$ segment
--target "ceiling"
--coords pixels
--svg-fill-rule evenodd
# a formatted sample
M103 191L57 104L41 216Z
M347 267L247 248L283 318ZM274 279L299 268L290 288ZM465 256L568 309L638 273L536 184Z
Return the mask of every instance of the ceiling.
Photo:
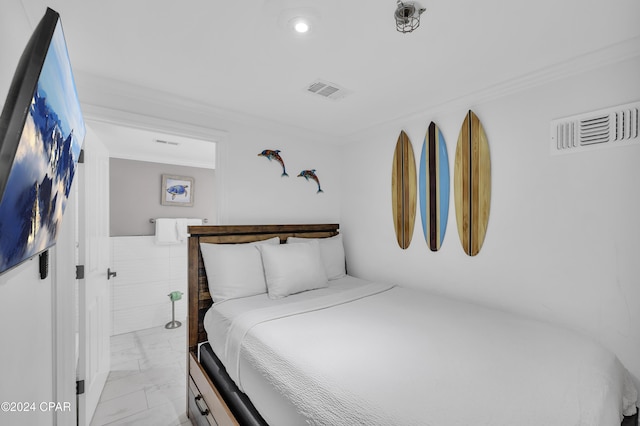
M612 46L640 45L640 3L636 0L483 0L422 0L417 3L426 8L419 28L409 35L396 32L394 18L396 0L257 0L233 1L199 0L21 0L28 18L35 27L48 5L61 14L74 72L184 98L231 113L255 117L341 140L381 123L424 111L505 83L530 78L583 57L609 51ZM307 85L318 78L340 85L350 92L341 100L331 100L307 93ZM287 19L301 11L313 16L312 31L305 35L294 34L287 26Z

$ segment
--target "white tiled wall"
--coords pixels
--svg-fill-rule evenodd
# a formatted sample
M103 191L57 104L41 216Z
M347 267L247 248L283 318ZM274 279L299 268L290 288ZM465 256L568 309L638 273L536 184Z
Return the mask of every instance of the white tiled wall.
M176 319L184 324L187 312L187 244L167 245L155 245L153 236L128 236L124 237L111 237L112 258L113 270L117 272L117 277L111 279L112 315L112 331L113 335L164 325L171 320L171 302L167 294L173 291L180 291L184 293L182 299L175 303Z

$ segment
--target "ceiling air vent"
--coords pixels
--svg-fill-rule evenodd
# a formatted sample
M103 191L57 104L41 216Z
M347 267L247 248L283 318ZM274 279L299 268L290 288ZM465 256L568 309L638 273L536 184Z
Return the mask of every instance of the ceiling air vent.
M342 87L336 84L326 81L318 79L307 86L306 89L309 93L321 96L325 98L335 100L344 98L348 93L348 91Z
M619 146L640 143L639 129L640 125L640 102L633 103L551 121L551 154L562 154L615 146Z
M180 143L172 141L168 141L159 139L155 139L155 142L161 144L177 146L181 144Z

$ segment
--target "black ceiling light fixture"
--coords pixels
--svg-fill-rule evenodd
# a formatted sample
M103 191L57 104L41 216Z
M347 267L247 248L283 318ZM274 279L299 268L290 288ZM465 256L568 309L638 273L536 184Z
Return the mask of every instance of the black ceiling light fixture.
M397 8L394 14L397 31L403 33L409 33L419 27L420 23L420 16L426 9L418 6L413 2L403 2L399 0L397 2Z

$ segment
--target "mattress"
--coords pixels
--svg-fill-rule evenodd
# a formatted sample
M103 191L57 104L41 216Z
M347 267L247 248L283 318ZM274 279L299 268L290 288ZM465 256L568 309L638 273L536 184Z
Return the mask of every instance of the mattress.
M267 423L277 425L317 424L321 425L386 424L457 426L467 425L595 426L620 424L623 414L634 414L637 395L628 373L613 354L591 340L565 329L479 306L411 289L369 282L352 277L331 281L330 287L272 300L265 294L215 303L205 316L204 323L212 348L239 389L246 393Z

